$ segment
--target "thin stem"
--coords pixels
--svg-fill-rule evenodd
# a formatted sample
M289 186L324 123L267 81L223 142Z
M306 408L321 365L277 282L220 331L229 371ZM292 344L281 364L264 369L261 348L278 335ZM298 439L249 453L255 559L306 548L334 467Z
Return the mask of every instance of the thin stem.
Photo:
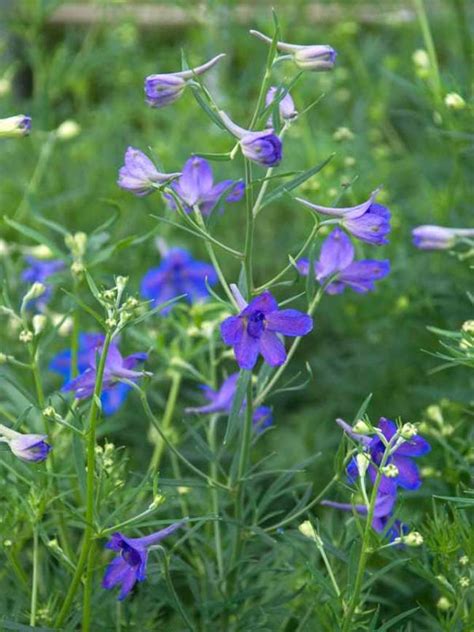
M103 377L106 359L111 340L111 332L107 332L97 370L94 392L91 405L87 437L86 511L85 520L86 525L80 554L72 581L62 607L55 622L55 627L60 627L68 614L81 580L82 573L87 562L94 531L93 521L94 515L94 485L96 429L99 411L98 406L102 389ZM83 612L85 626L89 623L89 613Z
M423 0L414 0L415 8L425 44L428 54L433 73L431 82L434 95L439 105L442 101L442 87L439 68L436 51L434 44L426 11Z
M253 204L252 181L252 170L250 161L245 158L245 175L246 197L246 228L244 252L244 270L245 274L247 299L250 300L253 292L253 248L254 226Z
M290 362L298 347L302 338L303 337L296 337L293 342L288 352L286 361L279 367L267 384L256 398L254 403L255 407L262 403L278 381ZM308 315L312 316L323 295L324 287L321 287L318 291L308 308L307 313Z
M75 378L78 374L78 364L79 342L79 333L80 329L79 316L79 311L76 305L73 314L73 324L71 338L71 378ZM78 292L78 285L77 280L74 285L74 295L76 296Z
M220 583L225 594L226 588L222 544L222 540L220 520L219 493L217 489L210 487L210 492L211 506L216 518L213 522L214 539L216 555L218 574ZM218 415L212 415L209 426L208 435L208 444L213 456L210 462L210 476L215 479L218 476L217 465L214 459L216 452L216 428L218 419Z
M38 534L37 525L35 524L33 528L33 562L32 585L31 599L30 616L30 626L34 627L36 623L37 607L38 583L38 571L39 557Z
M172 377L171 384L165 409L163 416L162 425L163 433L168 434L173 417L177 399L179 392L182 378L182 374L178 372L173 372ZM156 442L153 454L149 466L149 472L156 473L159 468L164 451L165 445L166 445L164 441L160 436L160 440Z
M190 630L194 632L195 628L191 621L182 604L175 589L172 581L170 572L169 568L169 564L167 555L164 549L161 546L157 548L161 555L166 584L175 604L176 608L183 620L186 626Z

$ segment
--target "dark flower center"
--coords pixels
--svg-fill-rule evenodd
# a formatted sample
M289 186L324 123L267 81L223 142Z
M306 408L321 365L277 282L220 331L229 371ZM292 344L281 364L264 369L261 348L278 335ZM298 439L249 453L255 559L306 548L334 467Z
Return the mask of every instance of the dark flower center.
M125 543L122 543L122 557L130 566L135 567L140 565L141 561L141 557L138 551Z
M264 313L260 311L256 311L251 314L248 319L247 326L247 331L250 336L254 338L259 338L262 334L265 328L265 317Z

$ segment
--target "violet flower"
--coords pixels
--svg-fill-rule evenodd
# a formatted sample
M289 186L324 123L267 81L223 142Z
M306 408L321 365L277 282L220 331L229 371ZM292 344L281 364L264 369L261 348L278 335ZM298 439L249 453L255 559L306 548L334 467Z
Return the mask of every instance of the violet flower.
M326 287L325 291L330 294L341 294L347 286L357 293L365 293L375 289L374 282L386 276L390 270L390 262L386 260L362 260L354 262L355 250L351 240L342 229L336 227L323 242L319 259L314 262L314 273L318 282L322 284L329 278L335 277L333 281ZM306 277L309 273L309 260L304 258L297 261L297 270Z
M241 369L252 370L260 353L263 357L266 363L273 367L283 364L287 359L285 348L278 335L297 337L308 334L313 329L313 320L311 316L295 309L287 309L279 310L277 302L269 291L266 291L246 304L242 304L243 310L236 316L230 316L221 325L221 336L226 344L233 346L236 360Z
M170 185L182 201L186 212L191 212L193 206L198 206L203 215L209 215L216 205L224 202L238 202L244 194L245 186L242 181L224 180L214 185L212 168L208 161L198 156L192 156L185 163L181 177ZM169 194L164 194L171 208L176 208L175 199Z
M118 585L122 585L118 598L121 602L130 592L137 581L144 581L146 577L148 554L149 547L158 543L181 527L185 521L180 521L147 536L139 538L129 538L118 532L112 534L111 538L105 547L120 554L111 561L106 570L102 583L102 587L109 590Z
M0 442L6 442L14 455L24 461L31 462L40 462L45 460L52 448L46 441L48 435L30 434L24 434L14 431L0 423Z
M276 45L277 50L291 55L294 62L297 66L303 70L316 71L325 71L330 70L334 67L337 53L330 45L296 45L278 41ZM255 30L250 30L251 34L270 45L273 45L273 39Z
M180 248L172 248L166 254L158 267L150 269L145 275L141 283L141 294L145 299L152 300L154 305L158 305L184 294L188 303L192 304L198 301L208 300L209 294L206 282L210 287L218 282L217 274L213 266L205 262L194 260L189 252ZM166 315L172 308L172 304L161 311Z
M272 85L269 89L266 95L265 104L267 108L274 102L276 98L280 98L278 105L279 114L281 119L285 120L290 120L296 117L298 113L290 93L288 91L281 99L280 97L284 90L282 87L278 88ZM267 122L267 127L272 127L272 115L270 115Z
M102 384L102 393L113 392L114 396L109 400L111 405L115 408L118 402L123 396L123 391L117 393L116 386L122 378L136 383L140 377L151 374L140 371L133 370L139 362L144 362L147 358L147 353L137 353L123 358L116 344L112 342L109 347L105 363ZM77 377L67 382L62 388L63 392L74 391L76 399L84 399L90 397L94 391L97 374L97 368L104 341L98 338L95 344L89 348L82 359L86 367Z
M225 112L220 111L219 114L221 120L230 133L239 139L239 143L242 153L246 158L263 166L268 167L272 167L276 166L281 162L282 156L282 143L280 139L274 132L272 128L262 131L256 131L248 130L237 125L229 118Z
M31 117L24 115L17 115L11 117L0 119L0 138L5 137L22 137L28 135L31 130Z
M314 204L302 198L294 198L299 202L317 212L326 215L339 218L342 226L355 237L370 244L381 245L389 243L385 236L390 232L390 211L385 207L375 202L378 189L371 194L369 199L361 204L353 207L325 207Z
M428 453L431 449L430 444L418 434L407 440L401 440L394 445L390 455L386 461L386 466L394 465L398 471L397 476L388 477L383 474L380 479L379 490L380 494L389 494L396 495L397 487L412 490L419 488L422 481L414 459ZM370 480L374 483L377 476L377 469L381 462L386 448L381 438L377 435L371 438L353 431L351 427L342 420L336 421L344 430L352 438L362 444L370 459L368 470ZM388 443L397 432L397 427L394 421L381 417L377 427ZM358 476L357 463L355 458L350 461L347 471L350 480L356 480Z
M46 260L38 259L32 256L26 256L25 260L29 265L23 271L21 277L24 282L32 284L35 283L41 283L47 288L37 299L30 301L28 307L33 307L39 310L43 310L51 297L53 290L53 286L46 282L48 278L64 269L64 263L60 260Z
M214 414L218 413L229 414L231 410L232 405L235 395L239 373L235 373L226 378L219 389L215 390L206 385L200 386L209 402L210 403L203 406L189 408L185 409L187 413L207 414ZM273 421L271 408L266 406L259 406L254 410L253 417L253 425L255 430L259 433L271 425ZM242 407L245 408L245 400Z
M219 54L206 63L193 69L183 71L174 73L154 74L146 77L145 82L145 89L146 101L152 108L162 108L176 101L182 94L187 85L187 82L192 79L195 75L200 75L204 73L214 66L226 54Z
M417 227L412 231L413 243L417 248L424 250L440 250L453 248L459 238L465 237L470 238L474 237L474 229L451 228L432 225L423 225Z
M80 333L79 338L77 364L77 369L79 374L83 374L89 367L91 353L96 353L96 350L101 348L105 338L103 334L93 333ZM101 393L102 410L105 416L110 416L119 410L126 400L132 388L128 384L121 382L117 382ZM62 376L65 384L72 380L72 353L70 349L65 349L52 358L48 368L52 371ZM143 354L143 359L146 359L145 354Z
M124 159L124 166L120 167L117 183L121 188L129 191L137 196L142 197L154 192L157 187L180 175L179 173L175 173L167 174L158 172L154 164L144 153L137 149L129 146L126 151Z

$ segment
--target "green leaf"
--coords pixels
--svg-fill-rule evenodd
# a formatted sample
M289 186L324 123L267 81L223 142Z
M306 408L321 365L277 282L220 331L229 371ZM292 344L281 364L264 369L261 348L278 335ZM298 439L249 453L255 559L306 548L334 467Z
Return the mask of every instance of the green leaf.
M419 610L419 606L398 615L392 618L381 626L378 630L378 632L386 632L392 628L395 624L407 618ZM401 628L396 628L399 629Z
M7 216L4 216L4 220L6 224L13 228L25 236L42 245L46 245L58 258L65 259L67 255L57 247L55 243L36 230L26 226L14 220L9 219Z

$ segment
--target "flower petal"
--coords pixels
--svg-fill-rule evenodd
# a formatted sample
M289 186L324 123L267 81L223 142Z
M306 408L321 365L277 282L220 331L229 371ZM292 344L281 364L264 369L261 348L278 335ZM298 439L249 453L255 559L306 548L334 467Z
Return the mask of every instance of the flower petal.
M278 303L269 291L266 291L252 300L251 300L247 307L242 311L242 316L249 316L253 313L259 311L265 314L267 314L278 309Z
M230 316L221 323L220 328L222 338L225 343L229 345L234 345L238 343L242 337L244 330L244 324L242 320L239 316Z
M285 348L278 336L273 331L265 330L259 338L260 351L263 356L265 361L271 366L278 366L284 363L287 356Z
M185 162L182 174L179 180L179 185L182 192L184 200L191 206L197 203L208 194L213 184L213 178L212 169L209 163L204 159L198 156L193 156Z
M324 241L322 246L318 264L318 279L325 278L339 272L341 272L351 264L355 255L355 251L352 242L345 232L339 228L335 228Z
M241 369L251 370L255 366L259 352L259 339L253 337L248 334L245 328L243 328L241 337L234 345L234 350L237 363Z
M302 336L308 334L313 328L313 321L312 317L298 310L292 309L286 309L282 310L276 310L266 315L266 320L267 330L276 332L288 336Z
M426 454L431 451L431 445L422 437L416 434L413 438L407 441L398 447L395 453L398 456L417 457L422 456Z
M395 480L402 488L413 490L419 488L422 482L417 465L411 458L404 456L399 456L398 451L392 456L391 461L398 469L399 473Z

